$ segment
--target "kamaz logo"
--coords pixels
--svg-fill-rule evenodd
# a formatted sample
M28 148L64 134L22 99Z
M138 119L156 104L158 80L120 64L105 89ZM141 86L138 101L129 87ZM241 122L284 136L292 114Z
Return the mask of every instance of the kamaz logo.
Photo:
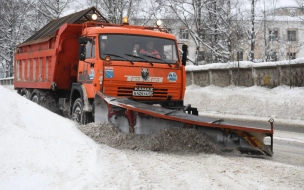
M149 87L134 87L134 90L137 91L153 91L153 88Z
M146 80L145 80L140 76L124 76L127 77L127 81L138 82L152 82L159 83L163 82L163 77L150 77Z

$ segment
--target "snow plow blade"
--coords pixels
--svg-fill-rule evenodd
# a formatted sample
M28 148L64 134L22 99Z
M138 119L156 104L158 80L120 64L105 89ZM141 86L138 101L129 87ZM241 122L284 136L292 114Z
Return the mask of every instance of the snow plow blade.
M204 117L193 115L180 111L168 109L134 101L126 98L120 98L110 97L98 91L95 96L94 105L94 114L95 122L109 122L120 128L121 131L139 134L149 134L158 132L158 131L174 127L182 127L195 128L209 136L217 143L222 145L225 150L237 150L243 153L254 155L261 155L272 156L273 152L273 119L269 120L271 130L233 125L227 123L222 120L215 120L211 118Z

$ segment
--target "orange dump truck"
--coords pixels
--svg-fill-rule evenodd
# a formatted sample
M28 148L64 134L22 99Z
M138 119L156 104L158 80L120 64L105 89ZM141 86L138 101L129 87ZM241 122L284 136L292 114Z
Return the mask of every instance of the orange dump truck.
M204 132L221 144L228 148L236 148L244 152L255 152L265 155L272 155L272 148L273 128L270 130L231 125L223 121L198 116L197 110L189 105L185 107L183 101L186 88L186 75L185 70L187 47L183 45L183 53L181 57L175 36L166 32L166 30L159 27L137 26L130 25L126 22L120 25L110 24L94 7L51 22L28 40L18 46L15 56L15 74L14 85L18 93L39 104L55 112L62 113L76 121L83 124L90 122L110 122L119 127L122 131L138 133L150 133L170 127L194 127ZM264 138L270 138L270 144L264 144ZM91 18L97 19L95 22Z

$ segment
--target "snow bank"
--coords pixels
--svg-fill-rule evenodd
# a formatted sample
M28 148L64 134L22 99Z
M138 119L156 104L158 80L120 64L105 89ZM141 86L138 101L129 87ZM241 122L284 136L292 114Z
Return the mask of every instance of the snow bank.
M254 118L266 121L270 118L274 118L276 122L295 124L304 126L304 117L303 113L304 107L304 101L300 101L304 98L304 87L290 88L286 86L277 87L272 89L257 86L249 87L242 87L230 86L225 88L214 86L201 87L194 85L187 86L185 97L185 104L190 104L198 108L201 115L219 115L223 116L228 115L231 119L236 118L240 119L255 120Z
M85 189L88 176L88 171L92 170L95 166L98 148L94 142L87 138L77 129L77 125L73 122L67 119L61 117L22 97L16 93L0 86L1 111L0 118L0 174L0 189L81 189ZM78 181L74 185L73 180Z
M273 62L264 62L256 63L248 61L233 62L223 63L215 63L203 65L197 65L199 66L191 65L187 65L186 67L186 71L206 70L215 69L222 69L239 68L237 67L244 68L251 68L275 66L290 65L303 64L304 62L304 58L297 58L299 59L288 60Z
M187 153L175 154L171 152L156 152L144 150L116 149L103 144L98 144L78 130L77 125L73 122L57 115L20 96L13 91L0 86L0 96L1 100L0 109L0 190L44 189L77 190L122 189L258 189L303 189L304 185L303 134L297 134L295 139L295 133L287 133L281 132L275 143L283 143L275 145L275 154L273 158L261 159L246 157L236 157L232 155L226 155ZM229 89L221 89L224 92L233 90ZM192 86L189 90L199 90ZM199 101L199 96L195 96L196 101ZM220 92L220 88L214 91ZM264 93L264 89L259 90ZM296 153L292 152L296 149Z

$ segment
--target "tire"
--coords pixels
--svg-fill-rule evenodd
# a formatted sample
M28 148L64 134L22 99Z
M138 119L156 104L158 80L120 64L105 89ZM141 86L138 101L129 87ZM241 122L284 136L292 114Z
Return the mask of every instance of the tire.
M22 89L21 92L21 96L25 97L26 99L31 100L31 92L27 89Z
M31 101L35 102L36 103L39 105L40 105L41 98L39 92L35 90L34 90L31 97Z
M83 112L84 105L82 100L81 98L77 98L74 103L72 109L72 114L71 112L72 120L75 121L80 124L85 124L89 123L93 121L93 116L91 112Z

